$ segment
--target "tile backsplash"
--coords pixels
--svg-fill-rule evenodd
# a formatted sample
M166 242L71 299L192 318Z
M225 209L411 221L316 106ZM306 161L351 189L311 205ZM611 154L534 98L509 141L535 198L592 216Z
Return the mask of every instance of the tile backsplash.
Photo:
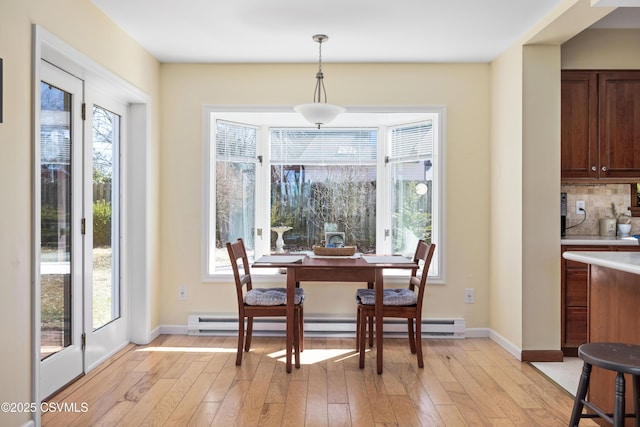
M567 227L566 236L587 235L599 235L599 219L607 217L613 217L611 203L614 203L617 213L629 213L628 209L630 202L630 194L631 190L629 184L563 184L560 191L567 193ZM585 201L586 218L582 215L576 214L576 203L579 199ZM640 233L640 218L632 218L631 222L632 224L631 234L636 234Z

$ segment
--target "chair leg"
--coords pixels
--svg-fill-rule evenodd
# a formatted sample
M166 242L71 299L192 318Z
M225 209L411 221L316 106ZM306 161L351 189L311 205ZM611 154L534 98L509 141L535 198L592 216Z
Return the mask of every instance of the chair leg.
M640 376L636 375L632 375L633 389L634 412L635 416L634 425L636 427L640 427Z
M413 318L409 318L408 320L407 318L408 336L410 348L412 354L416 354L416 342L414 328L413 322Z
M359 346L359 368L362 369L364 368L365 348L366 326L367 320L367 316L365 315L363 310L359 308L358 312L358 316L360 319L359 326L360 330L359 335L360 335Z
M615 390L614 413L614 427L624 427L625 421L625 382L624 373L618 372L616 376L615 383Z
M252 340L253 322L253 317L248 317L247 320L247 326L245 342L245 350L247 353L250 349Z
M424 368L422 341L421 319L416 319L416 328L415 326L416 332L415 336L416 344L416 352L418 364L418 368Z
M238 343L237 347L236 366L240 366L242 361L243 354L244 336L244 324L245 320L243 316L239 316L238 333Z
M368 321L369 338L368 340L370 349L372 346L373 348L374 330L374 323L373 318L372 316L368 316L364 318L369 320ZM368 282L367 284L367 288L370 289L374 289L374 282Z
M360 345L360 338L361 340L360 333L360 320L361 322L360 315L360 311L357 305L356 308L356 322L355 347L356 351L359 351Z
M589 385L590 377L592 366L585 362L583 366L582 372L579 383L574 402L574 404L571 416L569 423L569 427L577 427L580 420L584 404L584 400L586 396Z
M303 307L301 304L300 308L299 317L299 335L300 339L299 348L300 352L304 352L304 320Z
M297 318L294 318L294 341L295 363L295 367L299 369L301 365L300 362L300 346L301 348L300 340L301 336L300 325L300 310L296 308L294 316Z

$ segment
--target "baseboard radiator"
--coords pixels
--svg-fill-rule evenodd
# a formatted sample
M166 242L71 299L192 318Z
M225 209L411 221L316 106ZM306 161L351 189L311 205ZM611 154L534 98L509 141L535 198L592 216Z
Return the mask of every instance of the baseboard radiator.
M189 314L188 319L188 334L199 336L229 336L236 335L238 330L237 318L221 316L221 315L201 313L202 314ZM306 336L321 336L344 337L355 336L355 319L314 318L305 317L304 330ZM466 332L465 320L461 318L445 318L441 319L429 318L422 321L422 335L426 338L435 338L460 339L465 338ZM254 335L261 335L266 336L270 335L283 336L285 331L285 323L284 318L263 318L254 319ZM407 326L405 320L399 319L384 319L384 337L406 337Z

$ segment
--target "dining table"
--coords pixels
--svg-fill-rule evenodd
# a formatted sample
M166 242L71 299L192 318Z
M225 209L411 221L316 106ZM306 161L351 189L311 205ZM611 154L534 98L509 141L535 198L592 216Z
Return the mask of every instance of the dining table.
M410 270L418 268L418 264L411 259L400 255L381 255L357 254L350 256L319 256L312 253L297 254L296 253L267 255L259 258L251 266L255 268L273 268L286 269L286 372L290 373L292 369L292 363L294 320L294 296L295 288L302 282L361 282L373 285L375 292L375 317L377 374L383 374L383 307L384 269L399 269Z

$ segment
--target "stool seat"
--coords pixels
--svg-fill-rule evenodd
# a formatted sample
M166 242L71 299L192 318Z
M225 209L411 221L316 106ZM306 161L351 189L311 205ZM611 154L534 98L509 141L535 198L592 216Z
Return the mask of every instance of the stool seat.
M583 368L574 403L569 426L576 427L581 418L594 418L599 417L617 427L623 427L625 418L635 418L634 427L640 427L640 345L636 345L620 343L589 343L579 346L578 355L584 362ZM601 408L586 399L592 366L616 372L614 406L613 413L607 413ZM625 379L624 374L630 374L632 378L633 392L633 402L634 412L630 414L625 414ZM585 406L594 413L582 413Z
M578 356L583 360L594 366L613 371L625 373L633 375L640 375L640 345L636 345L619 343L588 343L579 346Z

